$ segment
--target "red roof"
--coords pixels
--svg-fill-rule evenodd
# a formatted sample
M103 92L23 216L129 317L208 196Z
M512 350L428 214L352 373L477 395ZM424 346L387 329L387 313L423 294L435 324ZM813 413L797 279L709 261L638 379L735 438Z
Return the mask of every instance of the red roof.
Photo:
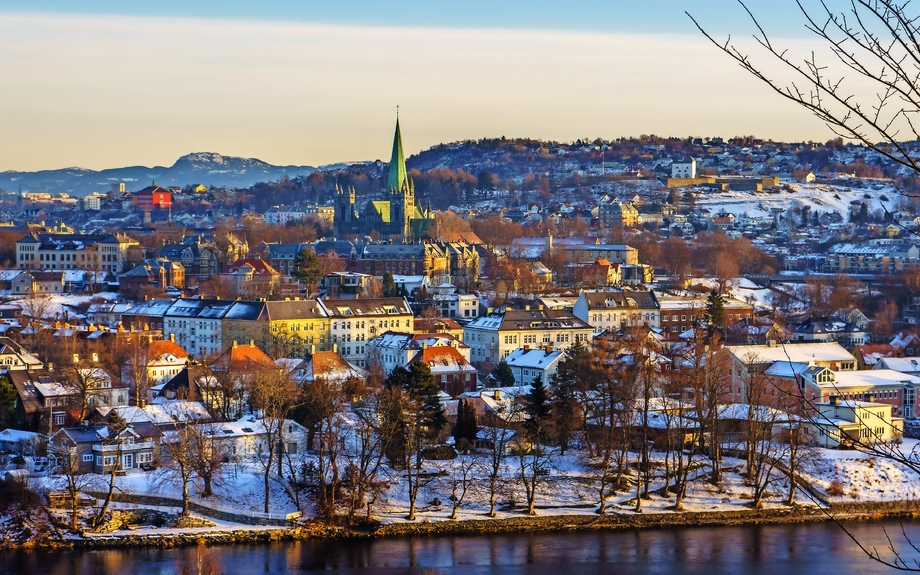
M338 375L344 372L351 372L355 369L343 357L336 352L332 351L319 351L313 353L311 357L313 378L322 378L333 374Z
M230 273L237 271L245 266L251 267L256 275L280 275L267 261L260 258L244 258L226 266L226 271Z
M268 367L276 367L275 362L259 348L253 344L243 345L235 345L223 355L218 362L218 366L225 367L229 363L230 370L237 371L250 371L261 368Z
M470 365L458 350L449 346L436 346L429 347L418 352L412 359L409 364L420 362L430 365L445 365L443 366L455 365L459 366Z
M169 354L173 355L180 359L186 359L190 356L182 347L173 341L168 339L166 340L154 340L148 344L147 353L148 359L159 358Z

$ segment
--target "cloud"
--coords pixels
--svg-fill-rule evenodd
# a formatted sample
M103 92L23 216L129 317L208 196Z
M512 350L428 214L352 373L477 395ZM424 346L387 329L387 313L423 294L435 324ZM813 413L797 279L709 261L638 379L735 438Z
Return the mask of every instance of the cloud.
M663 135L730 135L754 133L765 137L802 139L826 137L820 125L769 93L698 36L676 35L579 33L562 31L381 27L182 18L0 13L0 151L0 169L36 169L75 165L97 168L131 164L169 163L184 153L203 150L257 157L278 164L317 164L345 160L383 158L388 152L396 104L400 104L406 147L416 151L440 142L499 135L539 137L564 140L657 133Z

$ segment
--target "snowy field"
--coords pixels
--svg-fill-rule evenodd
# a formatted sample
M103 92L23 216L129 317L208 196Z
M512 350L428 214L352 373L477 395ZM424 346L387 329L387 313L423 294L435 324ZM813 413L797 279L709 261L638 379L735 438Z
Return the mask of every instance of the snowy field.
M808 451L802 474L824 499L834 502L870 502L920 499L920 476L905 465L856 451L813 448ZM598 506L598 480L586 467L578 454L555 458L548 474L540 479L536 504L538 515L584 514L594 512ZM706 476L711 469L706 458L694 459L691 475L699 478L690 482L683 504L684 511L727 511L749 508L752 490L745 480L746 461L731 457L723 457L723 483L719 486L710 485ZM417 521L438 521L448 519L451 513L452 480L463 458L442 462L426 462L426 468L443 470L446 474L434 479L420 490L417 502ZM518 459L510 456L506 461L498 494L498 518L518 516L526 512L526 500L519 475ZM394 475L389 478L391 487L375 509L385 523L406 521L409 499L405 477ZM458 519L482 519L489 509L488 482L483 479L474 479L457 515ZM636 473L632 469L628 478L630 489L611 493L607 499L608 513L634 513ZM764 508L785 507L789 485L785 475L775 470L763 504ZM650 499L641 501L644 512L673 512L675 497L653 493ZM662 488L663 455L657 452L653 457L654 467L660 477L652 483L652 491ZM917 439L905 439L899 449L907 456L920 455ZM799 487L795 496L796 503L802 505L819 504ZM635 454L631 454L631 465L635 463Z
M841 214L846 222L852 201L865 202L870 213L886 209L891 212L896 211L902 199L892 183L882 180L854 180L854 184L859 184L866 187L831 186L822 184L792 184L794 194L786 191L770 192L753 192L737 191L715 192L706 191L697 196L696 205L708 209L714 214L721 212L731 213L737 216L759 217L772 215L771 209L779 209L785 212L791 208L808 206L812 213L818 212L823 213L834 211Z
M200 496L204 485L197 479L190 486L190 497L195 501L216 509L242 513L260 513L264 511L264 499L265 493L263 473L258 464L232 464L226 466L219 479L215 481L212 488L213 496L206 498ZM133 470L126 475L115 477L118 491L125 494L158 496L178 500L182 498L181 484L174 475L163 468L148 472ZM270 479L270 513L282 515L297 511L297 507L283 486L274 479ZM92 491L103 492L107 489L108 476L98 476L97 487ZM63 479L51 477L46 480L53 488L63 489Z
M45 319L64 318L65 312L69 315L73 315L78 307L89 304L90 300L99 300L114 301L125 298L114 292L102 292L93 294L63 294L49 295L41 300L47 299L47 303L35 307L44 313ZM25 301L30 296L16 296L8 295L3 298L6 302L21 304L26 314L30 311L30 304Z

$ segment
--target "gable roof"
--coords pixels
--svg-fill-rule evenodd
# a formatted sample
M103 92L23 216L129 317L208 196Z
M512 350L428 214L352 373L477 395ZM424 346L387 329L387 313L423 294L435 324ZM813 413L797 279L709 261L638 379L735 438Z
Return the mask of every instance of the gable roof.
M583 291L579 296L584 298L589 310L594 309L632 308L655 309L659 307L654 294L650 291L625 291L603 292L593 292Z
M364 379L364 371L346 360L335 351L320 351L314 353L304 362L303 373L305 381L313 381L318 378L333 381L340 382L353 377L360 379Z
M813 342L809 343L794 343L771 345L754 345L726 346L726 350L743 362L749 357L754 359L758 364L787 361L808 363L813 362L855 362L855 358L837 342Z
M153 361L170 355L174 356L178 359L183 360L187 359L190 355L178 344L168 338L163 340L156 340L149 342L146 352L148 361Z
M474 374L477 370L460 354L458 350L450 346L423 347L407 364L411 364L419 362L429 365L433 373L436 374L441 371L467 371Z

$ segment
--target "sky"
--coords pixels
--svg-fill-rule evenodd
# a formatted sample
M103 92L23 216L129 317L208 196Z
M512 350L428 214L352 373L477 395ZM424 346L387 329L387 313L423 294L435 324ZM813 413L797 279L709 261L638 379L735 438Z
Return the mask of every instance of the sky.
M170 165L183 154L205 151L256 158L278 165L311 165L388 158L397 107L408 154L445 142L484 137L529 137L566 141L652 134L682 137L752 135L780 140L825 140L832 136L825 126L765 88L704 39L684 13L687 9L718 37L748 37L754 32L742 8L731 0L668 0L468 1L447 3L415 1L182 1L134 2L59 0L0 0L0 171L52 169L73 166L95 169L133 165ZM790 0L778 0L757 13L769 30L791 46L807 49L808 38Z

